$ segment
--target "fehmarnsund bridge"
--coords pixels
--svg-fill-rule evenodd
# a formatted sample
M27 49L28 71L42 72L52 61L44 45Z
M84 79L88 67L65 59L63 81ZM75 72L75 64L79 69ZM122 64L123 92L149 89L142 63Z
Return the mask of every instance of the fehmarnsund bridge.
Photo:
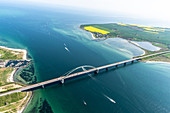
M135 58L128 60L123 61L111 64L102 66L100 67L95 67L87 65L78 67L70 71L63 76L53 79L49 80L39 83L23 87L22 88L10 91L0 94L0 96L2 96L13 93L19 92L28 91L40 88L44 88L46 86L53 84L60 83L65 84L63 83L67 80L76 78L84 75L91 74L97 74L101 72L107 71L113 69L123 66L125 66L129 64L134 64L132 63L137 62L142 59L145 58L157 55L166 53L170 52L170 51L163 51L165 52L161 52L148 55L136 58ZM79 69L80 69L84 70L82 72L72 73L75 71ZM88 70L84 69L88 67L89 68Z

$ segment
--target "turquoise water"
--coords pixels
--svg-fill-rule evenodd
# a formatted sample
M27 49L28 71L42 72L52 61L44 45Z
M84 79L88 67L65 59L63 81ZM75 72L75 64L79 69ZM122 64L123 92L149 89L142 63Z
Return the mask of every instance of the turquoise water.
M27 49L35 62L36 75L39 82L61 76L68 71L82 65L90 65L98 67L103 65L129 59L135 54L126 54L129 53L133 53L131 49L124 48L127 52L118 50L116 46L110 47L100 42L91 41L91 35L83 30L79 29L79 24L92 23L104 23L112 21L114 22L114 18L96 17L80 14L74 14L66 10L61 12L61 9L38 9L27 6L25 8L21 7L2 6L0 9L6 10L7 14L0 12L0 37L1 45L5 45L10 47ZM112 113L116 112L120 113L145 112L151 113L154 112L159 113L170 112L170 101L169 97L170 91L170 64L140 63L135 63L137 64L130 65L111 71L93 76L89 76L82 79L74 80L62 85L55 85L34 91L34 96L28 107L25 111L25 113L35 113L39 112L40 98L46 99L52 110L56 113ZM65 45L66 45L69 51L65 50ZM124 19L120 18L121 22ZM115 19L117 22L120 19ZM122 49L122 46L118 47Z

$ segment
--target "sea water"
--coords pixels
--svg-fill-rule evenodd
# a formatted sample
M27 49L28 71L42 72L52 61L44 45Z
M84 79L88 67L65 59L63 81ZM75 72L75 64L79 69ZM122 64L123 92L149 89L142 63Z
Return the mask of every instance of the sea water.
M29 53L33 58L38 82L44 81L58 77L71 70L79 66L86 65L90 65L96 67L129 59L133 57L133 52L129 49L119 46L114 46L110 47L104 43L93 41L91 39L91 35L85 31L80 29L78 25L89 23L104 23L114 21L114 18L98 17L86 14L80 14L72 13L69 11L63 11L57 8L49 9L40 8L42 7L35 8L28 6L22 7L18 6L14 7L8 5L0 7L6 12L0 12L0 44L6 46L16 48L22 48L27 49ZM62 85L55 85L34 91L33 97L27 108L25 109L25 113L32 113L40 112L40 105L44 111L52 111L56 113L112 113L117 112L121 113L144 112L152 113L151 112L170 112L170 101L169 97L170 91L169 89L170 85L170 64L143 63L137 63L96 75L90 75L84 78L73 80ZM47 100L49 108L46 107L47 103L42 105L42 100ZM126 18L121 18L121 20L127 21ZM116 43L122 44L122 42L117 41ZM120 21L117 17L116 22ZM119 51L122 49L126 51ZM86 102L86 105L83 103Z

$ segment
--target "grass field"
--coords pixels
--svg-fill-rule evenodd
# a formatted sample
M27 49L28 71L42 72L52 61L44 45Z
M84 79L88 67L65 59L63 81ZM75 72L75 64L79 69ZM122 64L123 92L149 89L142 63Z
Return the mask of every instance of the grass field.
M0 59L7 59L5 60L10 59L22 59L23 57L23 53L22 52L14 51L2 48L0 48L0 55L1 55Z
M0 68L0 86L5 84L8 83L7 79L11 74L13 70L13 68L12 67L9 67L5 68Z
M159 61L166 62L170 62L170 53L166 53L168 54L163 54L159 56L155 57L149 60L152 61Z
M0 97L0 112L11 113L16 113L24 107L29 99L30 95L31 97L31 92L18 92L20 93L15 93L8 95Z

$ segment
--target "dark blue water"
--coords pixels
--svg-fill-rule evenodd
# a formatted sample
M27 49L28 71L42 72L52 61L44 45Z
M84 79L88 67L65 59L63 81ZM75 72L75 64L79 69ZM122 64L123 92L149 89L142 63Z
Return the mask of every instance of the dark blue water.
M96 67L128 59L133 57L114 47L110 47L100 42L91 41L91 35L83 30L79 29L79 25L87 23L97 23L116 22L120 20L117 18L110 18L98 16L91 16L87 14L77 14L67 10L45 8L35 8L25 5L25 7L16 6L14 7L2 5L0 13L0 44L11 47L27 49L35 62L36 75L39 82L61 76L68 71L82 65L91 65ZM56 85L35 91L34 96L31 102L25 112L38 112L39 102L39 98L46 99L54 113L112 113L116 112L120 113L129 112L127 113L138 112L146 112L150 113L154 112L158 112L162 113L166 112L170 112L170 101L169 97L170 91L170 64L155 64L137 63L104 73L99 74L96 76L89 76L82 79L71 81L63 85ZM68 52L65 48L65 44L69 50ZM120 18L121 22L124 19ZM125 23L127 21L124 17ZM112 100L116 102L115 104ZM86 105L83 103L86 102Z

